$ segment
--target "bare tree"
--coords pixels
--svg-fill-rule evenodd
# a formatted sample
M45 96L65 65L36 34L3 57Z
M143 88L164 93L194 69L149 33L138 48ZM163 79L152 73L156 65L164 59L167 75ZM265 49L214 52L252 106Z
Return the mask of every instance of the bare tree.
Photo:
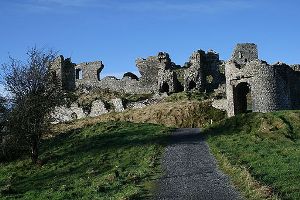
M0 132L4 131L3 130L6 119L7 111L8 113L7 105L7 101L5 97L1 96L0 97Z
M39 147L40 141L44 133L49 129L50 121L50 114L54 107L60 104L63 99L63 93L61 89L59 81L56 77L55 72L51 71L51 65L54 61L56 57L56 53L50 50L48 51L40 50L35 47L27 51L28 60L25 63L11 57L9 63L3 64L4 80L4 85L9 94L10 92L12 108L8 118L7 128L10 133L15 135L28 146L28 150L30 150L31 158L33 163L38 163Z

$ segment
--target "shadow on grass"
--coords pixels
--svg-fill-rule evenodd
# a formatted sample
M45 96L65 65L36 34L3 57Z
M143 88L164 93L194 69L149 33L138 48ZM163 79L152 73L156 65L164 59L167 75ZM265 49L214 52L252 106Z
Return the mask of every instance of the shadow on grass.
M61 134L51 139L44 140L41 146L41 158L46 161L46 164L40 168L36 166L27 167L29 170L13 180L10 183L18 194L23 194L29 191L36 191L54 188L58 189L61 185L73 183L75 181L67 179L74 179L87 178L87 176L95 176L107 173L114 172L113 167L109 160L111 159L118 160L126 162L126 165L135 167L139 160L144 158L135 158L134 153L139 153L137 147L147 148L152 145L158 145L163 146L167 145L170 136L165 132L170 129L163 128L161 131L158 125L138 125L131 123L114 123L104 128L100 126L103 124L91 126ZM119 178L121 182L127 181L122 173L124 169L119 169L121 173ZM119 156L125 156L125 161L119 158Z
M205 137L221 135L232 135L240 133L241 131L248 132L250 132L249 133L253 131L253 129L257 129L259 125L260 124L256 122L258 117L257 118L257 113L246 113L234 117L225 119L204 129L202 133Z

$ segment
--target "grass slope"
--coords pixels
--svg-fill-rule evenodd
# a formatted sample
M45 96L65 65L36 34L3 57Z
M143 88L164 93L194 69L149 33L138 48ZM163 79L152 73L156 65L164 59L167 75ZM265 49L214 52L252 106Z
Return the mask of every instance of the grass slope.
M243 166L250 172L253 177L261 183L268 186L273 189L268 194L275 193L282 199L300 199L300 115L300 111L282 111L278 112L264 114L260 113L255 113L245 114L224 120L208 128L205 132L208 136L208 142L213 152L219 154L219 161L221 156L225 156L229 163L239 167ZM242 177L234 178L236 172L232 171L227 171L231 174L236 185L241 185L239 182ZM251 197L251 192L244 190L244 194L247 198Z
M208 125L212 122L220 121L220 120L225 118L225 112L216 109L211 106L211 102L207 101L203 102L182 100L184 101L169 102L165 102L152 105L139 109L128 110L124 112L120 113L110 113L102 115L97 117L91 118L87 118L66 123L57 125L54 131L58 131L71 129L78 128L88 125L94 124L98 122L113 121L129 121L139 123L148 123L161 124L170 127L203 127Z
M43 141L41 148L41 158L47 162L42 166L38 167L31 164L29 159L23 159L13 162L0 164L0 199L13 199L17 198L26 199L118 199L143 199L149 196L153 181L156 177L159 171L159 159L163 149L164 142L168 136L169 129L158 125L144 124L138 124L122 122L110 122L106 123L101 123L57 135L56 137Z

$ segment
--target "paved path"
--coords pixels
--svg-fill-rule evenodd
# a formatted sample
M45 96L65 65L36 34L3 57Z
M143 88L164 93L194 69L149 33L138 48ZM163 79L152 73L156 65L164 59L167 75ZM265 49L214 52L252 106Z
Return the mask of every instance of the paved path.
M196 200L231 200L242 199L237 191L230 185L228 177L217 169L216 162L209 150L209 147L199 133L201 129L177 129L173 134L171 143L167 148L162 160L162 165L165 173L158 184L158 190L154 199L165 199L180 200L184 199L189 200L195 199Z

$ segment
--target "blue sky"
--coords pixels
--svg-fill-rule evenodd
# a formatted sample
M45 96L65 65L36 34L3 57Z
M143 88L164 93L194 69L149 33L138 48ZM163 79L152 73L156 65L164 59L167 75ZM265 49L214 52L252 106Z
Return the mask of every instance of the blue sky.
M207 50L212 49L220 53L220 57L225 60L229 58L235 44L239 42L253 42L258 44L260 58L272 63L280 60L287 63L300 63L300 28L299 15L300 1L295 0L164 0L20 0L0 0L0 63L6 62L9 55L23 59L27 49L35 45L41 48L53 48L66 57L71 57L74 63L78 63L87 61L102 60L106 66L102 73L116 75L129 71L136 71L135 58L156 55L158 51L165 51L169 53L173 61L180 65L186 62L193 51L199 49Z

